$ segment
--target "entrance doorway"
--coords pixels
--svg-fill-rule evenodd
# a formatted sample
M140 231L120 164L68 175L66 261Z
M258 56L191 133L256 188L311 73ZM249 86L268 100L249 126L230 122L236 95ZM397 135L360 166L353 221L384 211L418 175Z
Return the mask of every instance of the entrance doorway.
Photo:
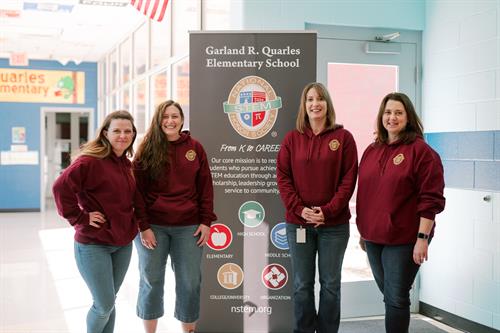
M52 191L52 186L55 180L66 167L68 167L74 154L78 152L79 147L93 137L93 119L94 109L84 108L66 108L62 107L54 108L49 108L45 107L41 109L41 155L42 159L41 168L41 210L44 211L48 208L54 207Z
M343 124L353 135L357 143L359 160L367 146L373 142L376 116L382 99L387 93L397 91L406 93L414 103L418 113L420 113L421 97L419 76L421 64L421 32L407 30L337 26L314 24L306 24L306 30L314 30L318 32L317 79L327 87L331 95L337 118L337 122ZM342 318L381 315L385 312L382 297L373 278L366 255L359 247L359 235L355 222L355 204L356 193L350 203L352 215L351 222L351 236L344 260L342 275ZM412 312L418 309L417 292L412 291Z

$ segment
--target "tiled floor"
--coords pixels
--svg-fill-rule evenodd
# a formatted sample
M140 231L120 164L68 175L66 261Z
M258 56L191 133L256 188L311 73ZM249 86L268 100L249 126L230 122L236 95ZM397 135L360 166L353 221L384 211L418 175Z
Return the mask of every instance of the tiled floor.
M85 316L92 301L86 286L78 273L73 256L73 231L64 220L59 217L53 209L43 213L0 213L0 333L85 333ZM138 275L136 254L133 250L132 262L117 300L117 315L115 333L142 332L142 323L135 314L135 303L137 295ZM160 320L158 333L174 333L181 332L179 324L173 317L173 298L166 298L166 315ZM173 275L169 271L166 286L166 295L174 295L173 284ZM449 328L445 328L447 332L460 332Z

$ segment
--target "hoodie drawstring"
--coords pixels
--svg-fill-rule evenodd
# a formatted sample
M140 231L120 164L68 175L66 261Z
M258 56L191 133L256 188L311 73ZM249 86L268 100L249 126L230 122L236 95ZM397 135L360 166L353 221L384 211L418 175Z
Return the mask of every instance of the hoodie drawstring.
M311 160L312 150L313 150L315 138L316 136L313 135L311 140L308 141L309 145L308 149L307 158L306 160L308 161Z

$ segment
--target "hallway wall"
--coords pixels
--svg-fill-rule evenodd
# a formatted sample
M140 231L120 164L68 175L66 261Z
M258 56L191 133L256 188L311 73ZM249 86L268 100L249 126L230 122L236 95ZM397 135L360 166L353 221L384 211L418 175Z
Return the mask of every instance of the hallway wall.
M430 247L429 262L422 267L420 285L420 300L427 304L489 327L500 329L500 0L465 1L426 0L426 23L424 31L423 119L428 141L441 155L445 169L447 205L445 211L437 217L436 235Z
M40 151L40 127L40 108L46 106L53 106L57 107L64 106L73 107L77 106L97 109L97 65L93 63L84 63L77 65L73 63L63 66L55 61L39 61L31 60L28 67L10 67L8 59L0 59L0 68L11 68L38 70L85 71L85 103L76 105L72 104L36 103L0 102L0 151L9 151L11 147L11 127L26 127L26 144L30 151ZM43 161L43 157L39 155L38 165L0 165L0 211L25 210L40 210L40 166Z
M396 28L416 30L423 30L425 23L425 11L424 2L419 0L391 0L377 1L355 0L348 1L342 0L315 0L306 2L294 0L244 0L244 28L261 30L270 29L295 29L304 30L304 22L324 24L358 26Z

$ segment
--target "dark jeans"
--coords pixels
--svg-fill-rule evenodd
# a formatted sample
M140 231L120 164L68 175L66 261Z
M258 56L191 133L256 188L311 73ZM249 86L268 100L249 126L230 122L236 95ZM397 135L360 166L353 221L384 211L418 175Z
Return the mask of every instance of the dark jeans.
M340 321L341 273L342 264L349 237L349 223L335 226L320 228L306 227L306 243L296 243L296 231L299 226L291 224L286 225L294 278L294 316L295 320L294 333L337 333ZM321 285L320 292L319 308L316 314L314 290L316 266L316 253L318 257L319 279Z
M416 275L420 266L414 263L413 258L413 254L414 244L406 245L382 245L366 241L366 248L371 268L377 284L384 296L385 310L385 321L386 333L407 333L410 320L410 300L409 293Z

